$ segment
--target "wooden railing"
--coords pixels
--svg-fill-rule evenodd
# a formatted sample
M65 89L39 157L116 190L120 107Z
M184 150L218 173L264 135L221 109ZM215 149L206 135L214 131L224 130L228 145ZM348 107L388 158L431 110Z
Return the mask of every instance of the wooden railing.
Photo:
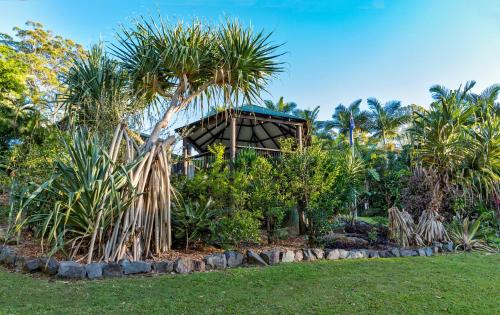
M182 159L173 164L172 169L172 174L183 174L192 175L196 170L205 169L209 167L215 160L215 155L210 152L205 152L200 154L188 157L186 163ZM280 150L263 148L255 147L237 146L236 155L236 159L239 153L243 150L253 150L257 156L261 156L273 159L278 157L282 154ZM228 149L226 149L224 154L224 158L226 161L230 160L230 153ZM183 171L186 164L187 166L187 172Z

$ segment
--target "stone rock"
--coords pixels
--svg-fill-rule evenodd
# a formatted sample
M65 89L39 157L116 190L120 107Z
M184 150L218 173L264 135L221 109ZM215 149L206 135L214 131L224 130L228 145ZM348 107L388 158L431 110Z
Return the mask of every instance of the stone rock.
M194 260L193 263L193 271L198 272L204 272L206 269L205 262L201 260Z
M426 247L422 249L425 251L426 256L432 256L433 254L433 249L430 247Z
M15 260L15 268L16 272L18 272L23 271L26 260L26 258L21 256L17 256Z
M25 259L23 264L22 269L24 272L33 273L38 271L41 270L42 264L41 265L41 261L42 260L34 258L36 259Z
M443 250L443 244L439 242L434 242L433 244L434 248L437 248L438 252L442 252Z
M154 272L159 273L168 273L173 272L174 266L174 262L170 261L159 261L161 262L156 262L152 264L152 268Z
M416 251L418 252L418 256L423 256L421 257L426 256L427 256L426 253L426 251L422 248L420 248Z
M379 257L384 258L390 257L389 251L385 250L382 250L378 252L379 256Z
M250 250L248 250L247 253L247 259L249 264L253 264L257 265L266 266L268 265L259 255Z
M351 251L350 251L347 257L347 259L354 259L365 258L366 256L364 252L360 250L353 250Z
M191 259L187 258L180 258L176 260L174 264L174 271L177 273L181 274L185 274L191 272L193 269L193 262Z
M56 275L58 271L59 267L59 263L55 258L51 257L49 258L42 258L41 261L41 268L44 273L50 275Z
M349 254L349 251L342 249L337 250L339 251L339 259L344 259L348 258Z
M242 265L243 263L244 256L241 253L233 251L226 251L225 254L227 266L229 268L238 267Z
M285 250L280 253L280 259L282 263L287 263L294 262L295 258L295 253L291 250Z
M389 256L387 257L400 257L400 250L397 248L392 248L389 252L388 250L388 254Z
M11 248L7 246L5 246L1 249L0 254L0 263L4 263L6 265L10 266L15 264L16 255L15 251Z
M324 251L322 249L318 248L314 248L313 250L312 248L312 252L317 259L323 259L324 257Z
M260 253L260 257L269 265L272 265L279 264L280 260L280 254L279 250L275 249L271 250L263 252Z
M92 263L85 265L85 273L87 278L92 280L93 279L99 279L103 277L103 264L101 263Z
M299 262L303 260L303 254L302 250L296 250L294 254L294 260L297 262Z
M215 269L225 269L227 266L227 256L223 253L217 253L206 256L204 259L206 265L206 269L210 270Z
M57 275L59 278L70 279L81 279L85 278L85 267L82 265L73 261L62 261L59 263L59 267Z
M379 252L375 250L370 250L366 253L368 254L368 258L379 258L380 256L379 257Z
M120 263L121 266L123 271L123 274L127 275L134 274L147 273L151 272L151 264L143 261L136 261L122 260Z
M401 249L400 251L400 255L403 257L407 257L416 256L419 254L416 251L407 249Z
M340 258L340 254L338 249L328 249L325 254L325 258L329 260L336 260Z
M448 252L452 252L454 251L454 247L453 242L450 241L444 244L443 245L443 251Z
M433 251L435 254L440 252L441 250L442 252L442 248L440 248L437 246L432 246Z
M336 248L344 248L348 249L353 248L365 248L369 245L368 241L362 238L338 233L331 233L322 238L329 247Z
M315 261L317 259L315 255L313 254L312 250L308 249L303 249L303 260L306 261Z
M123 276L123 272L122 267L119 263L107 263L102 266L102 275L106 278L122 277Z

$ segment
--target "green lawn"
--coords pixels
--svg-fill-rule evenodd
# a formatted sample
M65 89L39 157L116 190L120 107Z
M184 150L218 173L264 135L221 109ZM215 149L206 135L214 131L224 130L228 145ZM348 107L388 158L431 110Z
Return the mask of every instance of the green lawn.
M311 263L297 263L265 268L244 268L221 272L204 273L182 276L133 277L114 280L67 282L36 279L29 276L0 270L0 313L31 313L91 314L114 313L144 314L157 313L165 314L182 313L244 313L267 314L287 313L398 314L441 314L445 313L462 314L500 314L500 255L458 254L449 256L359 260L323 261Z

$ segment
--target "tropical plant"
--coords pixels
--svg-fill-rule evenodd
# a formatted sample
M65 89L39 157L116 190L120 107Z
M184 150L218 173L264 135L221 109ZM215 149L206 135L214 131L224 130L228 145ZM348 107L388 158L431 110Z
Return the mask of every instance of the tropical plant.
M389 101L383 105L375 98L369 98L366 100L371 111L369 114L369 129L372 133L372 136L382 140L383 145L386 146L388 142L396 138L400 132L400 128L409 121L410 116L407 114L407 110L402 106L400 101Z
M264 103L265 107L272 110L276 111L290 114L294 112L297 108L297 104L294 102L284 102L284 100L283 96L279 98L278 102L274 103L270 100L265 100Z
M479 250L484 250L491 251L492 249L483 241L478 238L479 231L481 224L481 220L472 220L468 217L462 217L461 215L457 214L453 219L451 223L448 227L448 232L453 243L456 244L456 248L459 249L460 248L466 251Z
M81 129L75 133L71 143L64 141L70 160L66 161L59 160L56 164L55 173L49 180L38 187L26 200L21 202L17 218L13 223L17 225L24 223L37 226L42 242L42 248L47 241L51 247L51 254L60 250L65 251L67 245L71 245L69 255L70 259L82 251L89 264L95 258L109 260L109 241L112 237L111 232L116 220L120 217L136 197L134 187L128 173L137 165L138 160L121 166L115 163L116 157L113 150L106 152L97 137L91 136ZM33 210L26 220L20 221L25 208L31 205L35 199L41 200L55 201L46 212ZM124 191L130 192L124 195Z
M324 129L327 130L337 129L339 134L342 134L347 137L349 133L350 127L350 119L352 114L354 122L356 132L365 132L369 131L368 126L369 117L367 112L360 109L361 99L353 101L348 107L340 103L335 109L335 111L332 116L332 120L324 122Z
M410 214L404 210L400 211L397 207L392 207L388 209L388 221L389 237L392 239L397 241L399 245L405 247L409 246L412 242L412 237L414 233L415 224Z
M209 238L211 229L215 218L216 212L211 209L213 201L210 198L209 201L203 206L196 202L185 201L181 200L177 203L174 203L173 212L173 221L176 232L176 237L185 241L185 250L187 251L192 242L199 240L203 237Z
M499 145L500 141L499 124L495 100L498 95L498 88L494 86L489 88L480 96L470 93L476 82L472 81L456 90L449 90L441 86L434 86L430 89L436 101L432 103L430 109L414 113L413 124L409 130L414 148L414 161L426 169L435 171L438 176L437 180L443 192L449 191L463 193L470 204L476 201L489 201L497 199L499 195L498 186L500 179Z
M312 109L304 109L306 110L298 109L293 112L297 116L306 120L308 136L310 136L316 133L316 131L322 128L321 122L318 121L320 106L317 106Z
M75 60L73 65L64 76L65 83L68 88L62 97L68 114L74 125L82 125L91 130L96 131L103 135L109 135L109 126L115 126L129 118L134 114L141 113L147 104L140 98L136 98L129 86L127 74L120 66L118 62L109 58L105 52L102 44L92 47L87 55Z
M148 104L155 104L163 108L159 120L153 123L152 131L145 144L132 150L135 154L147 156L147 165L138 169L136 180L140 181L137 192L140 196L136 204L127 210L141 218L167 216L156 224L150 224L151 220L134 221L135 226L131 226L127 220L121 221L119 231L120 246L128 243L134 260L151 254L169 250L171 245L170 212L170 161L167 152L175 139L162 140L160 136L170 124L175 114L191 106L201 108L210 100L220 100L229 106L234 106L245 100L249 102L257 99L269 80L282 70L281 63L277 61L280 46L272 43L270 33L258 32L235 21L228 20L220 26L204 24L197 20L189 24L180 22L174 25L169 24L160 19L142 19L129 28L124 28L119 34L113 51L129 81L128 85L133 95ZM114 260L123 258L123 251L111 258ZM155 241L151 235L165 235ZM127 133L118 129L117 133L127 137ZM73 73L81 71L75 67ZM79 103L78 97L72 103Z

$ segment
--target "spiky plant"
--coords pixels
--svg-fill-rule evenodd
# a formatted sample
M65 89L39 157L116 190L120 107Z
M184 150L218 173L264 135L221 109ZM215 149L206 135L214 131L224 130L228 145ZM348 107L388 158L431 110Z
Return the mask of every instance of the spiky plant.
M405 211L401 211L396 207L392 207L388 210L389 226L388 224L390 238L397 241L400 246L406 247L410 245L412 241L414 223L412 218L410 214Z
M448 227L448 231L451 239L456 246L457 249L462 249L466 251L479 250L493 251L493 249L487 245L484 241L478 238L478 234L481 223L480 219L472 220L467 217L463 217L459 215L456 215L451 223Z

